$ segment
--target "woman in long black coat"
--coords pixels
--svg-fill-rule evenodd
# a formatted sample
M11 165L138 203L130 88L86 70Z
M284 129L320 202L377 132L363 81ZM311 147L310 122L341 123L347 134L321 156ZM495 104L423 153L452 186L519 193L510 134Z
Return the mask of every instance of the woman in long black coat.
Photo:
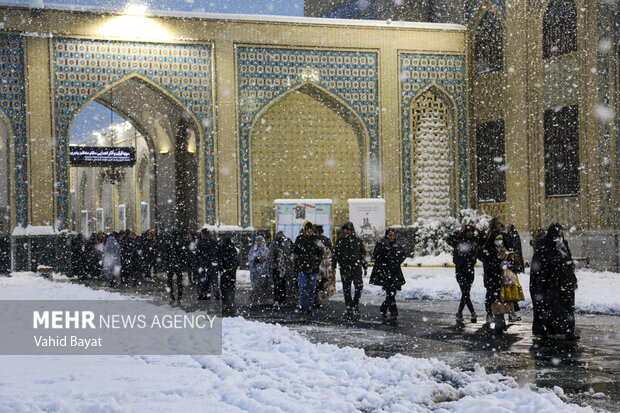
M220 280L220 284L222 303L222 316L234 316L236 312L235 307L236 273L237 268L239 263L237 250L230 237L224 236L218 250L219 262L219 266L221 271Z
M388 229L385 234L385 237L378 241L374 249L374 265L369 284L381 286L386 291L386 298L380 309L384 319L387 319L387 313L389 310L390 316L389 320L394 321L398 318L398 311L395 298L398 290L406 283L400 266L406 257L406 253L402 245L396 242L396 235L394 230Z
M555 223L550 226L545 237L537 242L530 275L530 292L533 304L533 324L532 329L534 335L546 337L550 336L570 340L578 339L574 332L575 327L574 312L575 290L577 286L577 280L570 250L566 241L563 236L563 227L559 224Z

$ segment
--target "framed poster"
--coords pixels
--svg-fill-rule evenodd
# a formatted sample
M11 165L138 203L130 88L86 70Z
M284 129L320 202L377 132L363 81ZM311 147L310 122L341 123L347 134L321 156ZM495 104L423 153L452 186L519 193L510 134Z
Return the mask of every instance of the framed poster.
M383 237L386 229L385 222L385 199L369 198L367 199L349 199L349 219L354 225L357 235L363 240L367 253L371 255L377 241Z
M315 224L323 225L324 235L331 239L332 229L332 200L328 199L278 199L274 201L276 217L276 232L281 231L289 238L294 241L301 231L302 226L305 221L309 221Z

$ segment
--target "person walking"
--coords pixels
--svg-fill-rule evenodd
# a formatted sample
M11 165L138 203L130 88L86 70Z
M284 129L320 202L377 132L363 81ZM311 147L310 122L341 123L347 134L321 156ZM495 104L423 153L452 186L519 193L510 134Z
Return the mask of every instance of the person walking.
M481 237L480 241L483 245L479 252L479 258L483 265L483 281L486 291L485 300L486 320L488 324L492 323L494 319L492 308L492 303L498 300L501 286L501 270L500 265L502 261L499 257L499 253L502 248L506 249L503 236L505 231L504 224L497 218L493 218L489 225L489 233Z
M287 238L283 232L279 230L274 237L274 240L270 243L267 262L268 262L269 272L273 281L274 307L279 308L285 305L287 297L287 280L290 276L291 263L288 257L290 254L290 244L286 242Z
M200 238L197 245L197 251L199 267L199 276L197 282L198 300L207 300L211 298L211 290L216 301L220 299L220 293L218 283L218 277L219 261L218 257L219 251L219 247L217 241L211 237L207 228L202 228L200 234Z
M222 306L222 316L236 316L235 300L236 280L236 273L238 266L238 252L230 236L224 236L218 250L218 255L219 267L221 272L220 277L220 282Z
M405 251L401 244L396 241L396 232L392 229L387 229L384 238L378 241L375 246L373 255L375 263L370 278L370 284L380 286L385 290L386 296L385 300L380 308L381 313L384 321L395 322L398 316L398 311L396 303L396 294L406 282L400 266L406 257ZM389 311L390 316L386 315Z
M461 324L464 320L463 315L463 310L466 305L471 315L470 319L472 323L477 323L477 315L475 311L470 297L470 293L474 278L474 267L477 260L478 252L478 242L476 238L476 228L471 225L463 225L460 231L455 232L448 237L447 242L453 249L453 261L455 268L456 279L461 291L461 297L456 317L456 321Z
M333 271L340 265L340 275L343 287L343 292L346 309L344 318L357 320L360 316L359 303L363 288L363 278L367 273L366 251L362 240L356 235L353 223L347 222L342 227L342 236L336 241L332 263ZM354 289L354 294L352 295L352 284Z
M320 242L323 248L323 257L320 266L315 294L314 307L316 308L320 308L323 302L327 301L336 291L335 272L332 268L332 249L333 247L330 238L324 235L323 225L315 225L314 227L316 235Z
M259 235L255 238L255 242L248 255L248 262L250 270L250 279L252 288L251 301L253 305L259 305L264 304L271 294L270 293L271 287L269 269L267 261L268 255L268 250L265 244L265 240L263 236Z
M505 235L507 249L513 252L517 256L512 263L511 269L516 275L523 273L525 269L522 248L522 242L517 230L513 224L509 224L507 228L506 237ZM521 321L521 317L515 313L520 310L519 304L515 301L514 306L515 314L509 314L508 321L512 322Z
M578 287L574 264L568 243L564 238L563 227L559 224L555 223L550 225L544 238L537 242L530 275L530 292L534 310L534 317L532 329L534 335L545 337L569 340L576 340L580 338L575 332L575 319L574 315L575 299L575 291Z
M299 305L301 312L308 316L312 316L314 301L319 269L324 253L323 246L321 242L314 233L314 227L311 222L307 221L302 225L302 232L296 239L292 249L291 259L295 262L295 270L298 275Z

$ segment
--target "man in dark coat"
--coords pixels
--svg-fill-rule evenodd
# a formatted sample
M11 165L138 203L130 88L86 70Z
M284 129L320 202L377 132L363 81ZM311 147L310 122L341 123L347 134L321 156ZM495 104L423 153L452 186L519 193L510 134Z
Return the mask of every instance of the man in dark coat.
M295 270L298 274L299 303L302 313L308 315L312 315L319 269L323 255L323 245L314 233L314 228L312 222L306 221L302 227L302 232L297 238L294 243L291 256L295 264Z
M239 262L237 249L229 236L224 236L218 250L219 266L221 271L220 282L222 305L222 316L234 316L236 312L235 307L236 272Z
M204 227L201 231L197 246L198 261L200 265L198 283L197 287L198 291L198 300L204 300L209 299L211 290L213 290L213 295L216 300L220 300L220 293L218 283L218 259L219 247L217 241L209 236L209 230Z
M533 258L530 279L530 292L534 309L533 334L545 337L555 337L570 340L580 339L574 332L575 328L574 312L575 290L578 286L571 254L568 244L563 235L563 228L560 224L554 223L549 228L544 238L536 243L536 250Z
M384 238L378 241L374 249L373 255L375 263L370 279L370 284L380 286L386 291L386 298L380 309L384 320L392 321L396 321L398 314L395 297L397 292L406 282L400 266L406 257L405 249L400 244L396 242L396 235L394 229L388 229L385 234ZM390 317L386 316L389 310Z
M448 237L447 242L453 249L453 261L455 265L455 269L456 279L462 294L456 317L458 323L463 321L463 310L466 305L471 315L471 323L477 323L477 316L472 303L470 296L471 287L474 280L474 267L477 260L478 252L478 242L475 235L476 227L469 225L464 225L461 230L452 234Z
M334 247L334 254L332 260L332 268L335 270L338 264L340 267L340 271L346 308L345 317L350 318L358 319L360 314L359 307L359 301L362 293L363 285L363 277L367 272L366 252L362 240L356 236L353 223L347 222L342 227L343 234L337 241ZM355 290L354 296L351 298L351 283Z

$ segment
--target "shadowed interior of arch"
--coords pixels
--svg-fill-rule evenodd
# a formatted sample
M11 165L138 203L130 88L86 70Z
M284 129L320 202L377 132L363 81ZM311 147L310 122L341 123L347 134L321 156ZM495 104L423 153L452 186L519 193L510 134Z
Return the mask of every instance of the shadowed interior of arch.
M123 168L122 179L116 182L107 174L110 168L71 168L72 222L74 230L82 232L92 232L95 228L82 229L82 223L78 217L86 209L89 217L95 217L99 208L104 209L105 231L121 229L119 205L125 205L126 228L138 232L146 230L147 224L160 229L194 229L200 213L197 198L200 179L198 172L199 127L183 107L157 87L138 77L131 77L100 93L88 107L102 105L108 109L102 111L109 120L111 111L119 115L111 123L124 119L128 122L115 127L108 125L103 137L95 135L85 127L73 127L78 122L85 122L80 117L94 112L83 109L73 121L70 137L71 144L77 143L88 146L133 146L136 150L136 165L131 168ZM149 210L147 216L156 218L151 222L144 222L144 203ZM85 173L90 176L84 181Z
M256 120L250 137L251 159L253 227L267 227L274 216L273 200L280 198L325 198L333 200L333 215L335 226L348 220L348 199L364 197L365 169L364 128L354 113L335 97L311 84L307 84L286 94L276 102Z

